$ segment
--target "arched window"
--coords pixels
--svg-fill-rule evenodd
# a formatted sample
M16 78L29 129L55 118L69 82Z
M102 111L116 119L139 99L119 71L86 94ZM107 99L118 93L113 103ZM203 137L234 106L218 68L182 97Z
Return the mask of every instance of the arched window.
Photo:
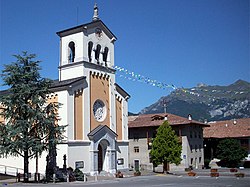
M98 44L95 51L95 60L96 58L98 65L99 63L99 57L101 48L102 47Z
M90 41L88 44L88 54L89 62L93 61L92 60L92 56L91 55L93 46L93 42Z
M105 62L105 66L107 66L107 62L108 52L109 51L108 47L106 47L104 48L103 57L103 61Z
M68 54L68 58L69 62L74 62L75 56L75 43L74 42L70 42L68 46L69 51Z

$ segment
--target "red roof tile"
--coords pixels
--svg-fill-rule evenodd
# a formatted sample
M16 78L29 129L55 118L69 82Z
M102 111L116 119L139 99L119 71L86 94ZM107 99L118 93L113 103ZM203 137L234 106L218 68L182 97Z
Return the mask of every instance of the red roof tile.
M164 121L164 117L167 116L167 119L170 125L182 125L193 124L205 126L209 126L209 125L193 120L189 120L186 118L171 114L167 113L162 113L160 114L147 114L136 116L129 116L128 123L128 127L130 128L147 127L156 126L160 126Z
M204 129L204 138L225 138L229 137L233 138L240 137L250 137L250 118L246 118L242 119L230 120L223 121L219 121L207 123L211 126L209 127ZM235 121L236 123L233 122Z

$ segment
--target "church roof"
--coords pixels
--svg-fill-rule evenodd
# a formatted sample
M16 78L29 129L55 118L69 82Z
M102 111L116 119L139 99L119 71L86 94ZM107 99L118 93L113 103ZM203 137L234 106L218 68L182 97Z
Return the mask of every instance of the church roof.
M168 121L171 126L186 125L196 125L205 126L203 127L209 126L209 125L193 120L188 120L190 119L186 118L172 114L168 113L161 113L159 114L145 114L137 116L129 116L128 119L128 127L130 128L147 127L160 126L164 121L166 117Z
M99 20L94 21L84 24L80 25L67 29L57 32L56 34L61 37L76 33L85 31L86 30L89 28L100 26L106 31L105 33L111 38L113 38L114 36L115 40L117 40L116 36L112 33L106 25L99 19Z
M86 79L86 77L84 76L80 77L79 77L66 80L62 81L57 80L53 80L52 84L50 88L52 91L56 91L64 89L73 84L79 81ZM9 92L8 88L7 90L2 90L0 91L0 95L8 94Z
M81 76L83 77L79 77L65 80L61 81L57 80L59 79L53 81L52 86L51 84L51 88L53 88L65 86L72 84L80 80L82 80L86 78L85 76Z
M79 81L81 81L87 78L84 76L80 77L79 77L66 80L61 81L57 80L54 80L51 86L51 89L54 91L60 90L66 88L71 85Z
M116 83L115 82L116 89L118 93L122 95L125 99L129 99L130 97L130 95L120 86Z
M7 90L0 90L0 95L4 95L9 93L9 91Z

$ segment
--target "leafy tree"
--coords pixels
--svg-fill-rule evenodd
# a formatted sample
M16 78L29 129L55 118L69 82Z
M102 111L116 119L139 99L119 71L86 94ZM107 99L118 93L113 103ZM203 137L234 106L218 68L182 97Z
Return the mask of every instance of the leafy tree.
M33 54L27 54L27 52L23 52L22 55L14 55L17 61L5 66L2 75L4 84L9 87L6 94L0 95L0 102L2 106L2 110L1 114L6 120L6 124L0 124L0 155L7 157L9 155L16 156L20 156L24 158L24 182L28 182L28 172L29 159L33 158L37 155L40 156L44 150L51 152L63 137L64 126L57 126L57 112L59 107L59 103L48 103L46 96L52 93L49 89L52 81L41 77L39 73L40 68L39 65L40 61L33 60L37 56Z
M236 167L240 162L242 160L247 156L247 151L245 148L241 147L240 142L235 139L234 139L226 138L228 139L221 140L218 145L216 150L216 154L219 159L221 159L222 166L223 165L227 167Z
M152 144L152 148L150 152L150 155L153 162L154 167L160 165L158 164L163 164L163 170L166 171L169 169L167 167L169 163L173 163L177 165L180 164L181 160L181 154L182 146L177 136L174 131L168 123L168 121L164 121L163 123L157 130L156 138L154 138L154 140Z

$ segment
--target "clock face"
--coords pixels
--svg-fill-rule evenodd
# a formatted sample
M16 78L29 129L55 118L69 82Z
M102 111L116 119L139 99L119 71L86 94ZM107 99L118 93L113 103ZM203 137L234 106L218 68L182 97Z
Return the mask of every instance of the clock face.
M98 39L101 39L103 34L101 29L100 28L96 28L95 30L95 34Z
M99 122L103 121L105 119L106 115L106 109L105 105L102 101L98 99L99 100L96 100L93 106L93 112L95 119Z

